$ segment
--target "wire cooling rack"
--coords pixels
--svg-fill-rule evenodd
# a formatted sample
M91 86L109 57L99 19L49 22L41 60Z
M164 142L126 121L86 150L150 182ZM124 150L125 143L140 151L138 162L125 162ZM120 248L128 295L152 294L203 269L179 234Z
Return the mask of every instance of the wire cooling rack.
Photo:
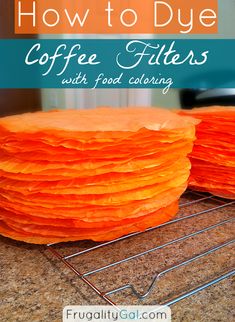
M55 256L80 279L86 284L100 297L109 304L116 306L119 302L127 304L137 304L142 303L151 304L172 305L230 277L235 274L232 261L232 247L234 243L234 209L235 201L227 200L207 194L191 191L187 191L181 199L179 214L175 219L159 226L148 229L143 232L135 233L104 243L83 242L60 244L47 244L47 249ZM173 285L173 290L169 291L170 285ZM182 281L186 276L189 281ZM229 259L224 256L230 254ZM163 296L159 295L163 290ZM118 296L116 302L114 296ZM147 299L151 302L146 303Z

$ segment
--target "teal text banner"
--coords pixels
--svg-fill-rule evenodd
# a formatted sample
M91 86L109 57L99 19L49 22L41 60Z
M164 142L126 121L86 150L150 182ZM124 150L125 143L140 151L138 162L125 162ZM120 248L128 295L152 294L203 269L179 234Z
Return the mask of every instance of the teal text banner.
M59 39L47 40L24 40L0 40L1 69L0 76L0 88L134 88L162 88L165 94L171 88L235 88L235 40L180 40L134 39L116 40L112 39L68 40Z

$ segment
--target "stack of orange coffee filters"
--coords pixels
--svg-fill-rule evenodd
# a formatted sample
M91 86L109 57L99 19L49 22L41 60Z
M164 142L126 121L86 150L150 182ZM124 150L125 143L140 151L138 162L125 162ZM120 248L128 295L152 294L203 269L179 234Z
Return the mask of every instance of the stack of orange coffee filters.
M107 241L163 223L174 217L178 209L178 200L187 187L191 164L187 156L192 150L195 137L195 125L199 122L189 117L180 116L169 111L156 108L128 108L116 109L107 107L90 110L65 110L49 112L41 112L7 117L0 119L0 234L14 239L31 243L41 244L80 240Z
M193 151L190 157L192 164L192 168L190 180L190 187L197 190L209 192L218 196L230 199L235 199L235 107L216 107L199 108L188 111L180 111L179 114L184 115L189 115L201 120L201 123L197 125L196 133L197 139L195 143Z

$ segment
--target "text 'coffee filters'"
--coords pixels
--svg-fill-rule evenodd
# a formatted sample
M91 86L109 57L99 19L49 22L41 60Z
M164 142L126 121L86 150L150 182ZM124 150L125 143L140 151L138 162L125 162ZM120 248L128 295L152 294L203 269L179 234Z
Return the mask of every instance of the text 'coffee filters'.
M190 180L190 186L194 189L211 193L218 196L231 199L235 199L235 107L210 107L206 108L199 108L188 111L180 111L179 114L192 116L201 120L201 123L197 125L196 133L197 139L195 143L193 151L190 157L192 164L192 168Z
M90 110L65 110L49 112L41 112L7 117L0 119L0 234L14 239L32 243L41 244L89 239L96 241L111 240L127 234L143 230L170 220L177 212L179 198L186 189L191 166L187 156L192 150L195 137L195 125L199 122L193 118L179 116L169 111L156 108L128 108L116 109L107 107Z

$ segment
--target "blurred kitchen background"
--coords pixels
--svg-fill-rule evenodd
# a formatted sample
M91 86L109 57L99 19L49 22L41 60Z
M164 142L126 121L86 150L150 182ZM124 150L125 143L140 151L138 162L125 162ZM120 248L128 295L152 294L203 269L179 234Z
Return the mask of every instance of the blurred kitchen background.
M19 89L15 90L0 90L0 115L14 114L42 109L44 110L68 108L91 108L102 105L111 106L123 106L148 105L159 106L167 108L190 108L194 106L218 104L226 105L235 105L235 89L215 90L211 90L201 92L200 90L196 91L171 89L166 95L162 94L162 89L98 89L94 90L80 89L56 89L26 90ZM234 17L235 11L235 0L219 0L219 34L215 35L176 35L160 35L155 35L155 38L161 39L172 38L235 38L235 21ZM21 38L14 35L13 13L14 9L14 0L10 0L6 1L0 0L0 38ZM74 38L74 35L59 35L53 36L39 35L38 38ZM131 35L130 38L141 38L139 37L149 38L154 37L151 35ZM128 35L122 35L121 38L128 38ZM90 35L89 38L94 38L94 35ZM99 35L100 38L106 38L102 35ZM75 38L82 38L82 35ZM88 38L85 34L84 38ZM29 35L28 38L33 38Z

